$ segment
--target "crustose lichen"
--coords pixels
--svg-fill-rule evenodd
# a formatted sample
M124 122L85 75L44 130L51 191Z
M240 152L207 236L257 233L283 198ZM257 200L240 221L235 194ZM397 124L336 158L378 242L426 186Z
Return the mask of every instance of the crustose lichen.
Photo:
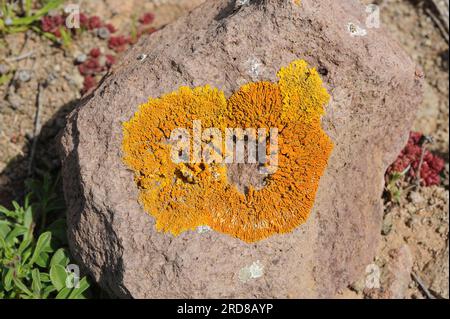
M333 146L331 140L321 128L320 121L329 97L316 70L308 67L306 61L298 60L278 71L279 83L259 82L245 84L227 99L222 91L206 86L193 88L185 87L157 98L150 98L123 127L123 143L124 161L135 173L135 179L140 191L140 200L144 207L156 220L157 229L177 235L187 230L192 230L201 225L206 225L219 232L231 235L247 242L260 240L272 235L290 232L306 220L312 209L320 177L325 169ZM253 127L278 129L278 170L265 177L264 187L258 189L249 184L246 192L240 191L227 177L229 167L222 163L173 163L170 156L171 150L167 140L173 130L180 127L192 129L193 120L201 120L206 127L215 127L223 130L228 127Z

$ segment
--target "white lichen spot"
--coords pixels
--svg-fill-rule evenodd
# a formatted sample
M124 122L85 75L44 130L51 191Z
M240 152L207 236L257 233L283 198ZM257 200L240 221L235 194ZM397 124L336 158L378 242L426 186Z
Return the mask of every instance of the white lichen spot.
M263 276L264 272L263 273L264 268L262 264L261 264L259 260L256 260L258 261L252 263L250 266L241 268L238 275L240 281L245 282L246 282L251 279L255 279Z
M252 78L253 81L257 81L259 76L261 72L262 63L261 62L258 58L254 57L252 57L247 61L248 69L248 73Z
M246 5L248 5L250 1L251 0L236 0L235 5L235 7L240 7Z
M197 233L201 234L204 233L211 231L211 228L209 226L205 225L200 225L202 226L198 226L197 229Z
M351 22L347 24L347 27L349 32L352 37L362 36L366 36L367 34L367 30L366 30Z
M143 61L147 58L147 54L140 54L139 56L138 54L137 60L139 61Z

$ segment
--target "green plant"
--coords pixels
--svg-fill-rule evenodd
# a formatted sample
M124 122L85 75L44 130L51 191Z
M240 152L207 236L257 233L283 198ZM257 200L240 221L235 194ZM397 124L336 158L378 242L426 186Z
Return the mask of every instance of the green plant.
M403 190L401 186L399 186L400 182L404 179L404 177L410 168L409 165L404 171L400 172L393 172L387 176L388 180L385 188L388 193L390 198L393 202L397 203L400 201L402 193Z
M51 11L57 9L65 0L52 0L44 1L42 7L33 12L32 11L32 0L25 0L22 10L17 10L15 3L11 3L4 0L0 0L0 9L2 13L0 20L0 32L11 33L22 32L31 29L38 32L40 30L35 28L40 19Z
M13 73L11 72L0 76L0 86L4 84L9 82L11 79L13 75Z
M66 299L72 299L85 298L88 293L89 284L86 277L77 279L75 274L66 270L71 261L66 247L67 243L65 228L65 222L63 218L58 218L56 213L64 207L55 191L55 183L53 183L47 175L42 182L32 181L27 184L31 191L25 198L23 205L19 205L16 201L12 202L13 209L8 209L0 205L0 299L10 298L39 299L49 298ZM78 281L78 286L71 286ZM49 219L54 219L49 223Z

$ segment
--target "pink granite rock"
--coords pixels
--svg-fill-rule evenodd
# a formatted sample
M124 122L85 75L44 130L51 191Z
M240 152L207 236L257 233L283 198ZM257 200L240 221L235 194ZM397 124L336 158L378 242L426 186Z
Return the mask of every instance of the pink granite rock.
M365 23L367 17L363 6L354 0L302 0L300 5L284 0L251 1L240 7L230 0L210 0L170 25L148 37L142 38L124 57L121 62L90 96L86 97L70 116L62 140L63 175L71 250L78 261L108 292L120 297L158 298L173 297L224 297L265 298L333 297L336 291L354 281L374 257L381 230L383 177L385 170L405 144L421 95L421 73L397 43L390 38L384 28L368 28ZM186 232L177 237L156 231L154 218L145 213L138 201L138 191L131 172L121 161L122 122L129 120L139 104L185 85L193 87L207 84L222 89L228 96L246 82L262 80L277 81L276 71L297 59L304 59L319 70L332 98L322 125L335 144L328 168L321 180L313 211L307 222L288 234L276 235L252 244L206 229Z

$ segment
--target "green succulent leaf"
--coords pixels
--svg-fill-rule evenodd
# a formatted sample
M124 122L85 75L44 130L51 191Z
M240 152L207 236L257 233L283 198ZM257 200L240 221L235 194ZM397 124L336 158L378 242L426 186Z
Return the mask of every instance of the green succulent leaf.
M11 229L8 222L0 220L0 237L4 239L5 239L7 235L11 230Z
M3 284L5 288L6 291L10 291L12 288L12 283L14 274L14 270L15 269L11 268L6 271L6 274L3 279Z
M31 206L30 206L26 208L24 215L24 221L23 226L29 229L31 227L33 220L33 212Z
M63 248L61 248L57 250L52 257L50 262L50 266L56 265L60 265L64 267L65 267L68 265L69 261L69 259L65 249Z
M40 298L42 288L40 274L39 269L36 268L32 270L32 288L34 296L34 297L39 298Z
M19 278L13 277L13 281L16 287L17 287L27 296L32 297L33 295L33 294Z
M36 264L37 265L43 268L47 268L47 265L48 267L50 261L50 257L48 253L44 252L38 256L38 257L35 262Z
M18 250L18 254L22 256L23 256L23 252L29 247L32 242L32 240L28 238L24 239L20 244Z
M51 283L51 281L50 277L48 273L42 273L41 271L40 276L40 281L43 283Z
M17 237L24 235L29 230L25 227L20 225L16 225L8 234L5 239L5 241L8 246L12 246Z
M83 297L83 293L89 288L89 284L86 278L87 277L85 277L80 280L79 285L78 287L74 287L72 290L72 291L69 296L69 299L79 299Z
M39 237L34 251L32 257L29 264L33 265L40 256L42 253L51 251L51 245L50 247L51 241L51 233L49 232L43 232Z
M68 299L69 295L70 296L72 289L73 288L69 288L65 287L63 289L59 291L59 292L55 298L56 299Z
M56 289L57 291L61 291L62 289L66 287L66 283L67 275L66 269L62 266L58 264L54 264L50 269L50 278L53 285Z

